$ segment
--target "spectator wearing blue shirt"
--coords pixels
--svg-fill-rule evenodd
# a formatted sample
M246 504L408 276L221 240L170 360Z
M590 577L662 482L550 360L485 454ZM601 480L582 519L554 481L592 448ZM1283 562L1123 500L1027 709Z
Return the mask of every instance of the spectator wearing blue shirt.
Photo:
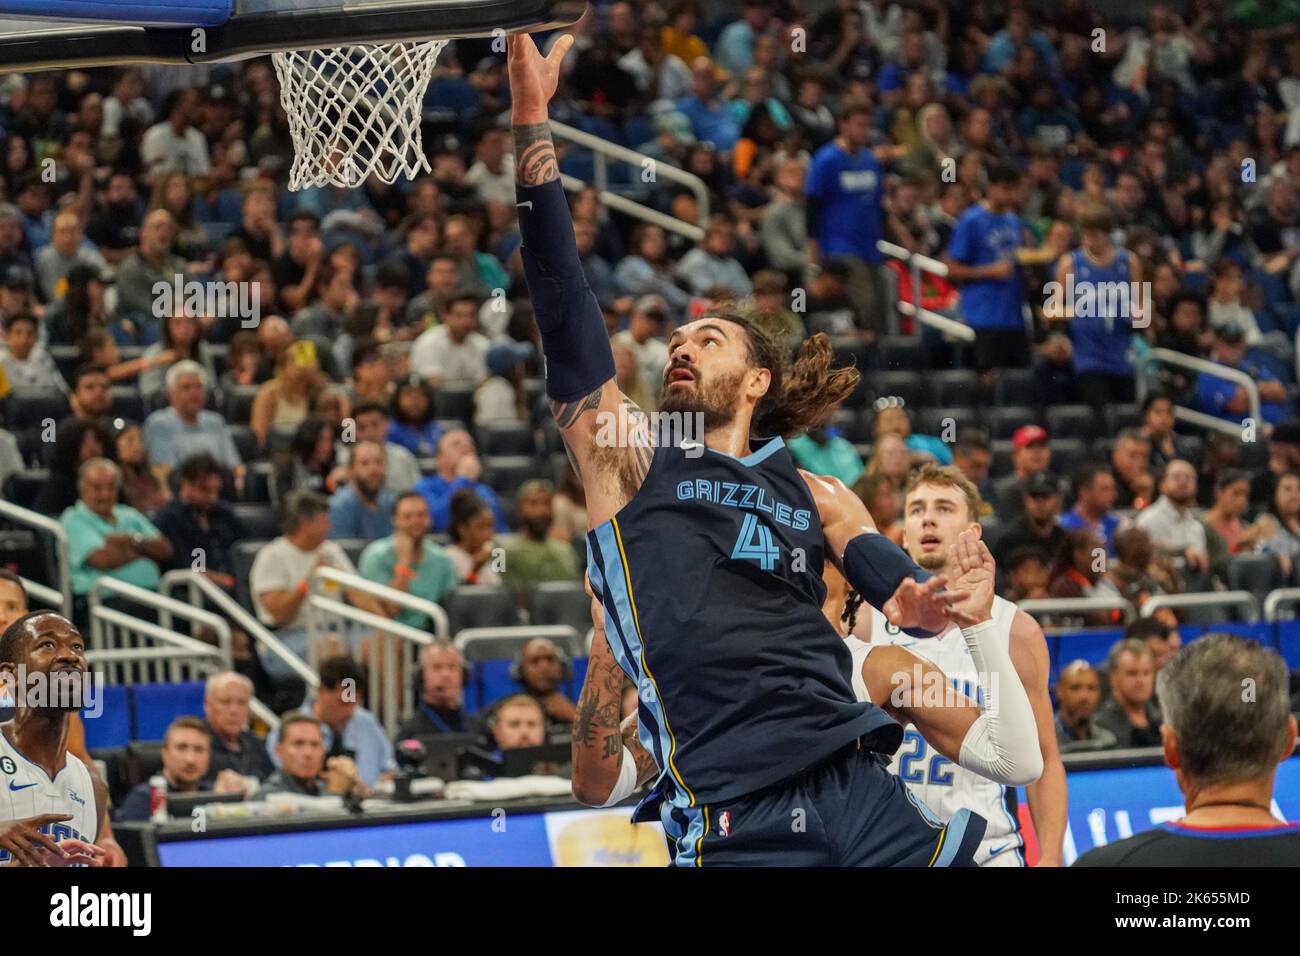
M452 494L463 488L471 489L490 506L495 517L496 531L504 532L509 529L495 492L487 485L480 482L482 467L473 440L465 430L456 429L445 432L439 442L435 463L435 473L421 479L413 489L422 494L428 503L434 532L446 532L450 524L450 505Z
M723 28L714 46L714 54L719 65L734 77L739 76L754 65L754 48L758 36L765 31L772 15L772 0L744 0L742 19L734 21Z
M392 399L390 424L387 435L387 440L403 447L419 458L433 457L443 430L435 418L433 390L419 378L412 378L399 385Z
M1095 462L1084 465L1074 477L1075 506L1059 518L1059 524L1068 531L1082 529L1092 531L1103 539L1108 555L1115 556L1113 537L1123 524L1122 519L1111 511L1117 498L1117 488L1114 476L1107 465Z
M375 714L360 705L363 688L363 674L358 664L349 655L337 655L323 659L319 667L320 684L315 699L304 702L302 709L320 722L327 769L331 758L348 757L355 763L358 776L372 790L380 780L390 777L395 767L394 750ZM278 751L279 729L272 729L267 738L266 746L278 770L284 769Z
M355 445L348 468L348 483L333 494L330 503L330 537L336 539L355 538L374 539L387 537L392 531L392 513L395 502L395 495L385 488L386 457L384 447L374 442L362 442Z
M1261 402L1260 415L1267 423L1276 424L1293 415L1294 409L1287 387L1265 366L1257 365L1246 358L1247 345L1244 332L1236 324L1228 324L1218 330L1211 356L1214 361L1222 365L1245 373L1253 378L1258 388ZM1248 416L1250 411L1249 400L1245 388L1233 381L1207 373L1201 373L1197 381L1197 404L1202 412L1239 423Z
M988 187L985 199L967 209L958 220L944 260L949 269L948 279L961 287L960 304L965 322L975 330L975 363L981 371L1002 367L1024 367L1030 358L1029 340L1023 313L1024 296L1022 271L1017 263L1025 229L1017 212L1022 201L1020 170L1011 163L999 161L991 164L987 172Z
M849 101L841 104L837 136L814 153L806 180L808 234L807 257L809 265L819 270L826 259L843 255L854 265L848 293L865 338L873 339L884 331L884 279L881 263L883 258L877 247L883 229L883 168L868 147L872 125L871 107L866 101Z
M1032 47L1046 70L1056 74L1059 62L1056 51L1051 42L1043 32L1032 29L1028 11L1023 8L1012 8L1007 15L1007 26L992 37L983 59L983 71L987 73L1000 73L1014 61L1018 49L1027 44Z
M1134 401L1134 374L1132 358L1133 322L1141 319L1142 297L1134 294L1142 282L1141 266L1136 253L1117 248L1109 239L1115 223L1108 208L1092 204L1080 217L1081 245L1062 256L1057 262L1055 276L1068 320L1076 392L1080 401L1099 409L1108 404Z
M692 81L692 94L677 101L673 108L687 117L691 124L693 134L698 141L711 143L720 152L731 152L741 135L741 127L722 92L718 79L716 68L712 61L706 57L698 57L690 65Z

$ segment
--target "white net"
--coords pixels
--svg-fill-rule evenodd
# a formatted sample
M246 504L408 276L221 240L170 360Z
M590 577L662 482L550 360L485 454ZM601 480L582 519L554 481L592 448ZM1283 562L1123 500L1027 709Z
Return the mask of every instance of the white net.
M349 188L361 185L371 174L390 184L400 176L412 178L431 169L422 147L420 124L424 96L445 40L362 45L295 52L276 52L273 57L281 88L281 99L288 117L295 155L288 182L291 190L331 184Z

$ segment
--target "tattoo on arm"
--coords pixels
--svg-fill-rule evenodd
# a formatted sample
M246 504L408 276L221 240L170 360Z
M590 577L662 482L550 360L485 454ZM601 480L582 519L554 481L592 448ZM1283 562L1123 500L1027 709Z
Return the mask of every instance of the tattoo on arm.
M537 186L558 178L559 174L555 148L548 122L515 125L513 129L516 163L516 178L518 183L527 186Z
M603 388L603 384L578 401L565 403L550 401L549 406L556 421L561 429L566 429L575 424L582 414L599 407Z
M622 744L633 756L636 765L637 781L638 786L643 785L658 775L659 769L650 751L639 742L637 714L633 713L626 718L621 725L622 737Z
M572 738L575 744L588 748L595 746L599 731L610 731L617 740L621 705L623 673L611 655L609 660L598 663L594 669L589 671L577 703ZM601 756L608 756L608 737L601 735L602 747L606 750Z

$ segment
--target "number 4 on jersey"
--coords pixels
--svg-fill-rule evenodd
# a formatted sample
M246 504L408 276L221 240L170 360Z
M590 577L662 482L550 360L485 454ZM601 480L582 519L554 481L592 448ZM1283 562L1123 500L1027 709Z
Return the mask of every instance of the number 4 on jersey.
M769 571L773 570L780 553L773 541L771 530L759 522L756 515L746 514L731 555L734 558L757 561L762 570Z

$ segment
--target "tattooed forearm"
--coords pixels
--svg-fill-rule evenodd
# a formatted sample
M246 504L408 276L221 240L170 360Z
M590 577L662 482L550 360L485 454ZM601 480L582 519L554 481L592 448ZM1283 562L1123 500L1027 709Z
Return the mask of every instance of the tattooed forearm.
M621 724L622 743L633 756L636 768L638 786L643 785L658 775L659 769L651 753L640 743L637 716L634 712Z
M514 153L516 160L516 181L525 186L537 186L558 178L558 167L555 148L548 122L515 125L513 129L514 139Z
M583 747L595 746L598 733L602 731L614 731L613 737L617 738L621 711L622 671L611 655L606 659L589 662L589 671L578 700L572 734L573 744ZM602 734L602 743L606 748L608 738ZM606 751L605 756L611 755Z
M603 386L602 385L580 400L574 402L562 403L551 400L549 405L555 420L561 429L568 428L575 424L582 414L588 411L594 410L599 407Z

